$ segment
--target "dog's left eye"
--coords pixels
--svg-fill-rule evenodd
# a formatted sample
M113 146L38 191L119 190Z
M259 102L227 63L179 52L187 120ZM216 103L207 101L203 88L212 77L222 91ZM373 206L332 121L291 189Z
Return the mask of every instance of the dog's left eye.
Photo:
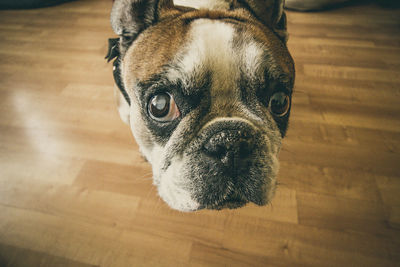
M180 113L178 108L174 100L173 96L167 93L159 93L161 94L154 95L150 100L148 106L148 112L151 118L157 121L162 122L167 122L172 121L180 116Z

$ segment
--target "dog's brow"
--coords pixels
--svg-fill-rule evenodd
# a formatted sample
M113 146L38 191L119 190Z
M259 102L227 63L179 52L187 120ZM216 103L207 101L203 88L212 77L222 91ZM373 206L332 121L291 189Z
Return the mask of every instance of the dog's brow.
M154 74L147 79L138 83L139 86L145 91L152 89L158 89L156 88L165 89L174 88L174 90L178 90L184 95L188 96L202 94L204 91L209 89L211 85L211 73L207 70L190 73L189 75L180 71L175 68L166 68L163 72ZM168 74L171 69L175 70L175 74L173 78Z
M285 72L281 67L277 67L273 65L275 64L269 63L271 64L267 64L266 72L266 76L269 80L273 80L280 84L281 86L286 88L290 91L291 91L294 85L294 77Z
M141 88L141 93L143 96L150 92L154 92L159 90L162 91L167 91L172 93L177 91L184 95L189 96L196 96L200 94L204 91L204 87L207 87L206 82L201 82L194 80L191 81L190 85L187 84L180 78L170 81L164 71L161 73L155 74L150 77L146 80L140 81L136 84Z
M293 88L292 80L291 80L289 76L284 73L282 73L275 79L272 80L276 83L276 87L279 88L285 89L287 92L291 93Z
M293 78L278 67L279 68L274 68L272 64L271 65L267 63L265 68L264 70L263 77L256 77L257 81L261 83L274 83L277 87L286 89L286 91L291 92L292 92L293 86Z
M183 78L183 80L179 80L181 85L182 93L185 95L195 95L210 89L211 85L212 75L210 71L204 70L200 72L195 72Z
M157 73L159 74L154 74L147 79L145 80L139 81L138 84L142 89L147 90L151 88L164 87L173 86L177 84L173 83L164 77L166 76L162 74L164 73Z

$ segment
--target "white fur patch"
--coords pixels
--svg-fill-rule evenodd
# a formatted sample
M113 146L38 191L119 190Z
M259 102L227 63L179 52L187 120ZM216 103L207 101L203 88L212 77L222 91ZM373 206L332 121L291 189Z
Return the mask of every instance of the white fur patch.
M181 211L193 211L199 208L200 204L192 198L192 192L191 188L188 188L189 182L184 173L185 164L183 159L179 157L174 157L166 171L162 171L162 169L166 159L166 152L168 145L166 147L162 147L156 144L150 153L149 160L152 164L153 176L153 182L158 188L158 192L161 198L172 208Z
M242 60L245 66L246 73L248 74L251 79L254 75L258 74L258 71L262 69L259 67L261 67L263 55L263 47L259 44L253 41L250 41L243 47L242 52Z
M211 9L213 10L218 9L222 9L224 10L229 8L229 4L227 1L223 0L174 0L174 5L196 8L197 9Z
M188 47L187 54L181 62L185 73L191 73L197 67L204 65L208 65L208 68L222 75L230 74L234 70L235 56L232 47L232 41L234 34L234 30L232 26L223 22L206 19L200 19L192 24L192 29L190 33L192 40Z
M149 152L143 154L148 154L150 155L146 158L151 162L152 166L153 176L153 182L156 186L160 184L161 176L161 169L163 165L165 150L164 148L158 145L154 145L153 149Z
M199 208L199 203L192 198L192 190L189 190L189 188L185 188L189 182L183 172L185 167L184 164L184 160L176 157L168 168L165 173L162 173L162 177L159 184L158 191L161 198L168 203L171 208L181 211L193 211Z
M199 73L203 70L213 71L213 87L224 88L234 88L236 79L238 74L238 69L236 64L238 61L238 55L233 51L232 42L235 32L232 25L218 21L207 19L200 19L192 23L192 27L189 33L189 42L176 57L178 69L171 69L166 76L172 81L181 80L186 88L190 90L192 82ZM225 83L230 81L230 85Z

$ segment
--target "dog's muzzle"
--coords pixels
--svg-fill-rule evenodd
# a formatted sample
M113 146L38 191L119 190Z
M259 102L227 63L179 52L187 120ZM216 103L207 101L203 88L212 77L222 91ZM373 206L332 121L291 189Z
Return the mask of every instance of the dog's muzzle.
M233 175L237 170L247 167L244 164L251 155L254 148L254 141L251 136L248 130L224 129L212 135L205 143L203 147L203 151L210 159L214 161L222 167L227 168L226 171L232 172Z
M265 175L259 166L263 165L264 158L262 155L266 150L265 142L263 142L261 134L249 124L245 122L232 120L213 123L205 128L200 135L201 142L201 146L198 152L198 157L195 161L198 179L194 183L199 187L195 198L204 208L220 209L226 207L234 208L242 206L248 202L253 202L259 204L263 204L262 196L265 194Z

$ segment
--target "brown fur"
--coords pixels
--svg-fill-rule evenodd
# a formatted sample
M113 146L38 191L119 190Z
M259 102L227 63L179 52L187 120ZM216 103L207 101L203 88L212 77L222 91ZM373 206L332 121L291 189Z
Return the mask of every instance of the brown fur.
M160 24L147 30L141 34L129 50L125 56L123 64L123 77L131 77L130 73L135 73L135 78L141 81L149 79L153 74L160 73L164 65L171 61L176 54L177 50L182 46L185 41L185 37L188 30L188 25L184 25L183 21L177 20L171 20L165 23ZM131 88L135 81L126 80L125 83L127 88Z
M242 8L231 10L196 10L187 12L174 8L168 9L163 11L163 22L149 28L139 35L138 39L134 43L125 56L123 66L123 77L128 78L125 82L127 88L131 88L135 81L130 80L130 73L135 73L135 78L141 81L148 80L153 74L162 72L162 68L172 60L176 54L178 49L186 42L187 34L191 21L201 18L216 20L224 20L231 23L240 23L254 36L268 47L271 51L274 57L280 57L276 64L285 63L280 65L280 70L286 73L293 73L293 68L292 59L288 57L288 53L282 51L287 49L277 37L273 31L252 17L248 11ZM291 81L295 77L290 77Z

